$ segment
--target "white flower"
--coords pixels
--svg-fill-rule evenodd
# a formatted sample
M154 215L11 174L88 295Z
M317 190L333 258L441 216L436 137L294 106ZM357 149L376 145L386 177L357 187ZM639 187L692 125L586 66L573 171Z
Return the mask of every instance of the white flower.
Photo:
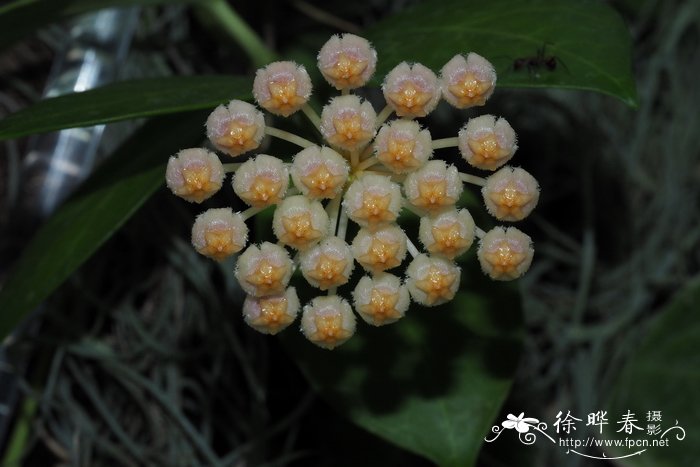
M381 273L372 277L364 276L358 283L353 293L356 310L366 323L377 326L393 323L404 316L410 304L410 296L407 288L398 277L387 273Z
M285 165L280 159L264 154L260 154L255 157L243 163L238 169L233 177L232 184L235 193L247 204L254 207L264 207L279 203L284 197L289 184L289 178L288 171Z
M291 175L295 186L300 190L302 194L312 199L333 198L342 190L346 183L349 173L349 167L346 160L334 150L328 147L312 146L301 151L295 156L291 169Z
M524 418L524 412L522 412L517 418L512 414L508 414L507 417L508 420L502 422L502 426L507 429L511 429L515 428L519 433L527 433L531 425L535 425L539 423L539 420L534 418Z
M496 82L496 73L491 63L476 53L469 53L466 58L460 54L455 55L442 69L440 78L443 96L448 103L460 109L484 105L486 101L493 93Z
M316 297L304 307L301 322L301 329L304 335L313 343L323 348L332 349L345 342L354 334L356 327L356 320L348 301L336 295Z
M220 104L209 116L206 123L206 130L207 136L213 145L219 150L231 156L237 156L259 147L264 136L265 127L264 116L259 110L249 103L238 100L233 100L226 106Z
M515 132L506 120L489 115L485 115L470 119L458 133L459 149L464 159L471 165L477 168L488 170L495 170L512 158L518 146Z
M440 87L437 76L430 69L419 63L409 64L403 61L387 74L382 85L382 90L386 101L394 110L399 117L424 117L435 109L441 97Z

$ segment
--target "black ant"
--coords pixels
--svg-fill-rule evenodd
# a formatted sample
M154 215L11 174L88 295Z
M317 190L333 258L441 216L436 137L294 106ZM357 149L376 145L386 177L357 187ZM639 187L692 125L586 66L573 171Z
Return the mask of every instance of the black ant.
M551 72L557 69L558 64L560 64L566 68L565 64L556 55L546 55L546 48L547 44L544 44L543 46L537 49L536 55L527 57L516 58L513 62L512 66L514 71L518 71L526 68L530 74L534 74L538 77L538 70L545 69Z

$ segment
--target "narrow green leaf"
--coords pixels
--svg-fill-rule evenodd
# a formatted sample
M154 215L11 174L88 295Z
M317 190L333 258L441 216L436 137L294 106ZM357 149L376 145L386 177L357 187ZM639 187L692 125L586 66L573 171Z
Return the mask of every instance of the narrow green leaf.
M626 26L614 10L603 2L595 0L531 0L526 2L517 0L428 0L378 23L367 32L379 52L378 76L382 76L402 60L417 61L437 71L456 53L476 52L493 62L499 74L499 85L517 87L555 87L596 91L617 97L629 105L636 106L637 100L635 84L631 72L631 40ZM532 58L537 65L525 66L518 70L514 70L515 59ZM550 70L543 60L537 60L538 50L545 57L556 56L554 70Z
M700 366L700 317L697 312L700 301L700 276L684 287L651 325L639 349L633 356L617 382L608 413L610 422L610 437L637 439L658 440L663 432L677 423L685 429L685 439L679 441L680 430L674 429L666 434L668 446L648 446L642 454L626 458L624 465L639 467L670 467L695 465L700 455L700 433L697 429L697 423L700 419L700 396L697 390L700 385L700 374L697 370ZM622 425L613 426L628 410L635 414L636 425L642 427L644 431L635 430L633 435L616 432ZM614 448L608 453L608 457L627 455L646 448L636 447L630 449ZM657 435L647 435L646 430L648 423L662 426L661 432ZM661 422L647 422L648 411L661 411Z
M180 3L202 3L209 0L16 0L16 1L0 7L0 49L5 47L40 28L52 23L62 21L73 16L109 7L126 7L138 5L150 5Z
M165 166L168 156L180 149L198 143L202 138L202 123L206 117L205 113L198 112L182 116L162 117L146 124L123 145L85 184L78 193L66 202L39 230L19 259L13 274L6 282L0 293L0 340L7 336L23 317L43 301L57 288L134 214L137 210L163 183Z
M35 105L12 114L0 121L0 140L8 139L66 128L79 127L130 119L202 109L210 109L236 95L248 94L252 86L251 80L242 77L222 76L194 76L192 77L173 77L128 81L108 85L80 93L75 93L39 101Z
M463 273L462 290L452 303L436 308L424 308L414 304L405 318L394 324L377 328L359 321L356 336L330 353L312 345L296 334L285 333L285 342L308 378L326 399L339 411L361 426L381 437L408 450L426 457L441 466L467 467L473 465L482 444L509 390L520 349L518 333L520 320L519 298L513 289L502 283L495 284L484 277L473 262Z

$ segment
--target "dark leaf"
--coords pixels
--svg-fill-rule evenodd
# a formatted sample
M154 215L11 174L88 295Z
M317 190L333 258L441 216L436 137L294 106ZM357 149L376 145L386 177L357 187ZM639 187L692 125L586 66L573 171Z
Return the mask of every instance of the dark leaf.
M70 199L42 226L26 248L15 267L14 272L0 291L0 340L8 335L24 316L40 304L125 223L150 196L163 184L165 164L168 156L182 148L198 143L202 138L202 122L206 114L199 112L182 116L163 117L146 124L123 145L84 185L75 196Z
M8 139L66 128L79 127L130 119L202 109L210 109L221 103L229 100L234 96L249 96L253 81L243 77L221 76L197 76L195 77L173 77L128 81L108 85L80 93L75 93L39 101L35 105L12 114L0 121L0 140Z
M615 11L603 2L592 0L533 0L529 1L505 0L478 1L474 0L433 0L426 1L378 23L367 32L367 37L372 40L379 53L378 76L382 76L403 60L420 62L437 72L456 53L476 52L493 62L499 74L499 85L515 87L555 87L596 91L617 97L633 107L637 101L635 84L631 72L631 42L627 27ZM526 59L522 67L515 71L514 64L517 59ZM547 63L549 57L556 58Z

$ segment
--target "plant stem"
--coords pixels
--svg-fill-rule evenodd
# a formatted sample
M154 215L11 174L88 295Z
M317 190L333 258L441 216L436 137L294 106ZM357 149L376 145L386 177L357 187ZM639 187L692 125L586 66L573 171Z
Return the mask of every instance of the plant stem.
M320 131L321 125L321 120L319 116L313 108L307 103L302 106L301 110L304 114L309 120L316 128L316 129Z
M335 234L336 229L338 221L338 217L340 212L340 207L342 196L342 192L331 200L326 209L328 213L329 221L329 232L331 235Z
M376 126L377 128L381 126L389 117L393 112L393 108L391 106L387 105L386 105L382 111L378 114L376 122Z
M252 217L260 212L266 208L256 207L250 207L241 213L244 219L245 220L246 220Z
M249 56L255 67L261 67L276 60L276 54L267 47L254 31L225 0L210 0L201 3L201 7L210 13L212 19L218 22L222 28L246 53Z
M299 146L303 148L307 148L315 145L316 144L306 139L283 130L272 127L266 126L265 129L265 133L270 136L278 138Z
M340 217L338 225L338 230L337 235L340 239L345 240L346 231L348 223L348 218L347 213L342 208L340 211Z
M223 167L225 172L228 173L234 172L243 164L241 163L225 163L227 164L222 164Z
M355 171L361 171L368 168L372 166L380 163L380 161L375 157L371 157L361 162L356 166Z
M359 164L360 154L359 150L352 150L354 151L350 151L350 164L352 168L356 168Z
M458 146L458 137L451 137L447 138L439 139L432 141L432 149L440 149L445 148L454 147Z
M470 183L479 186L485 186L486 184L486 179L484 178L469 174L461 173L460 171L460 177L463 182Z
M416 246L415 246L411 240L407 238L407 248L410 255L414 258L416 258L420 253Z

